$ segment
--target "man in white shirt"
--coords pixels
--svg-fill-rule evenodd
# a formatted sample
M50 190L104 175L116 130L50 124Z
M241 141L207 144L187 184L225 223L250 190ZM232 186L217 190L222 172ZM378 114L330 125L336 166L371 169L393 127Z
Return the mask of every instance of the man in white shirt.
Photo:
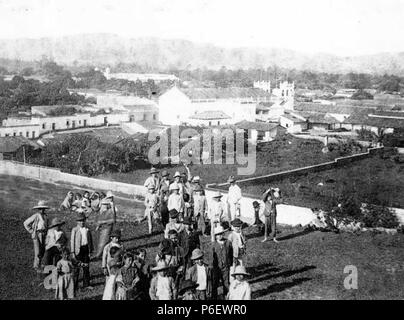
M192 254L191 259L195 264L187 270L185 280L189 279L198 284L198 286L195 293L198 300L207 300L208 297L210 297L211 283L211 276L207 265L203 261L203 252L198 248L193 250Z
M242 195L240 187L236 184L236 180L234 176L230 176L228 180L229 184L230 184L228 194L227 202L228 202L230 217L230 218L232 222L235 218L240 216L240 202L242 198Z
M222 222L226 220L225 213L226 212L224 203L221 201L222 195L219 191L213 195L212 200L209 204L208 207L208 219L210 220L211 228L211 241L213 242L215 241L214 232L215 228Z

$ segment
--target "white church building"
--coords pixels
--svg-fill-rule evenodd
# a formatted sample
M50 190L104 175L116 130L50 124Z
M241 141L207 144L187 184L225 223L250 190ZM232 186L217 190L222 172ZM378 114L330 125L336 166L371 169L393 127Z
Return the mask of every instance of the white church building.
M232 124L245 120L252 121L256 121L256 109L258 104L262 102L269 102L271 97L270 93L258 88L189 88L185 89L174 86L160 96L158 101L159 111L159 119L163 124L172 125L188 124L189 125L198 125L202 124L207 126L211 125ZM216 119L213 115L217 115Z

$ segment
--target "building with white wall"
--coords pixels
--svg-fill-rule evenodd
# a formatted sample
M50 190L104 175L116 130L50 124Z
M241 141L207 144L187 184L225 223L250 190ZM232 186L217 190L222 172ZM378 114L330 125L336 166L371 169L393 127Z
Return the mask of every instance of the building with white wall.
M188 124L194 120L195 116L199 113L207 111L221 111L231 118L226 121L231 124L244 120L255 121L256 115L256 107L259 102L268 102L270 99L270 94L260 89L252 88L191 88L185 89L173 87L160 96L158 103L160 121L164 124L173 125ZM193 119L189 118L193 115Z

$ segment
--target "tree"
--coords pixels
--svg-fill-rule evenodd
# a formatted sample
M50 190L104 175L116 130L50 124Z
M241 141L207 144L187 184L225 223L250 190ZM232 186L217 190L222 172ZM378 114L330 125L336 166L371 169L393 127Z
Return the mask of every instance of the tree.
M373 95L366 91L362 89L358 89L351 97L351 99L356 100L373 100Z

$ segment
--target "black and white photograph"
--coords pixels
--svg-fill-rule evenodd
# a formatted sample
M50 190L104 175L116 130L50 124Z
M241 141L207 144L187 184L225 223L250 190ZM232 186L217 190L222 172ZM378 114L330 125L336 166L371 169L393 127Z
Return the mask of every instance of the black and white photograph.
M248 300L404 300L404 38L404 0L10 0L0 0L0 300L136 300L153 307L154 320L160 315L184 317L220 315L246 315L252 311ZM198 300L199 308L191 308L188 303L168 301Z

